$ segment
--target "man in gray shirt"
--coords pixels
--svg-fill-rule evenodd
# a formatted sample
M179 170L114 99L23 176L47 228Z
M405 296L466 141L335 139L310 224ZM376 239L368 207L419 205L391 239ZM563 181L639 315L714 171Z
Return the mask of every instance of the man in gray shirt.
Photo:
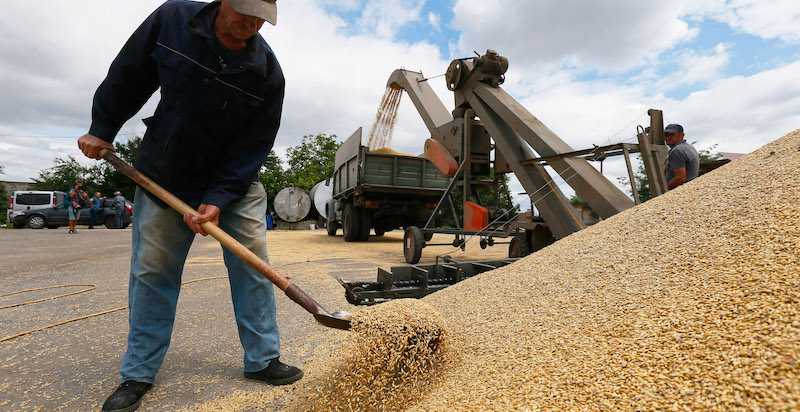
M118 190L114 194L115 196L113 200L114 207L115 211L115 228L119 229L123 229L122 221L122 217L124 213L126 204L125 199Z
M665 142L671 147L665 166L665 171L668 188L670 190L686 182L688 182L698 177L699 169L699 156L694 147L684 140L684 135L683 126L676 124L670 124L664 130Z

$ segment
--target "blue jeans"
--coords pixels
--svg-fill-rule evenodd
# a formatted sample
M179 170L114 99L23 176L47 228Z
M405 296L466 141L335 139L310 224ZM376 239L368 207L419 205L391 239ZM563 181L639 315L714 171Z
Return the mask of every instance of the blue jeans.
M119 229L123 228L122 217L124 213L124 209L115 209L115 228Z
M98 209L90 209L90 217L89 228L95 227L94 226L98 219L100 210Z
M134 203L138 215L133 220L131 269L129 289L129 319L130 327L127 350L120 369L123 381L130 380L152 383L169 347L184 263L195 235L183 221L182 215L170 208L162 209L149 198L141 188L137 188ZM228 270L232 299L240 340L244 350L244 370L248 372L260 371L266 367L272 359L279 357L279 335L276 320L276 310L272 284L265 277L227 249L223 247L223 258ZM265 211L267 206L266 194L261 183L254 182L245 197L227 207L220 215L220 227L242 244L267 262Z

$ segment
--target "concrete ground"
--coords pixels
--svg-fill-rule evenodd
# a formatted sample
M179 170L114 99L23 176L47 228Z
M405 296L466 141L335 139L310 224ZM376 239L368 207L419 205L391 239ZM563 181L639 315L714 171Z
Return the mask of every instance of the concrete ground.
M70 235L65 228L50 230L0 229L0 295L31 289L60 285L80 285L0 296L0 307L51 297L97 287L87 292L25 305L0 309L0 339L61 322L126 306L131 230L79 229L79 234ZM183 276L183 282L198 280L184 285L179 301L172 343L154 387L144 400L141 411L162 411L193 407L239 390L262 391L270 387L242 377L242 351L236 330L227 278L207 279L226 275L219 244L212 238L198 236L190 252ZM0 411L56 410L83 411L99 410L104 400L119 383L118 367L124 352L127 333L127 310L120 310L30 333L0 343ZM267 236L271 264L329 310L358 310L346 302L342 288L335 279L354 280L375 280L378 266L405 265L402 253L402 232L394 231L365 243L345 243L341 235L329 237L324 230L310 231L270 231ZM347 332L322 328L301 308L289 300L276 288L279 327L281 331L283 361L302 367L312 359L318 344ZM507 255L507 244L482 250L472 241L466 254L452 254L459 260L503 258ZM436 254L453 252L451 245L424 248L422 263L432 262ZM453 238L438 234L432 242L451 242Z

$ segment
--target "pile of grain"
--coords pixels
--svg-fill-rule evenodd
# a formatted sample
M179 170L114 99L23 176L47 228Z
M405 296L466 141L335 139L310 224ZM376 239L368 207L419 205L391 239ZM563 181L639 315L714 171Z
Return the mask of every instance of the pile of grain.
M403 88L389 88L386 89L376 114L376 117L370 132L367 146L373 149L378 149L390 147L393 135L393 132L397 117L397 112L403 93Z
M389 154L402 156L411 157L417 157L415 156L410 154L399 152L387 147L382 148L373 150L370 150L371 153L376 153Z
M447 338L448 333L441 318L431 306L419 300L402 299L371 307L352 315L353 333L346 335L344 343L323 360L323 364L314 368L322 370L304 383L303 392L288 410L305 411L352 411L397 410L412 404L413 400L423 398L432 383L436 381L437 371L448 361Z
M467 280L423 299L442 317L434 323L449 328L446 365L414 375L370 381L376 369L364 355L383 365L406 346L388 334L381 352L373 341L367 348L351 345L341 349L332 341L330 351L360 362L310 371L317 377L344 374L358 378L340 384L300 386L280 402L299 410L324 410L330 407L358 410L364 405L347 404L351 399L368 400L372 410L454 411L503 410L800 410L800 191L800 130L686 185L564 239L515 264ZM399 304L378 306L373 314L390 320L416 309ZM405 399L393 395L392 390L403 391ZM368 396L369 391L380 391L380 396Z

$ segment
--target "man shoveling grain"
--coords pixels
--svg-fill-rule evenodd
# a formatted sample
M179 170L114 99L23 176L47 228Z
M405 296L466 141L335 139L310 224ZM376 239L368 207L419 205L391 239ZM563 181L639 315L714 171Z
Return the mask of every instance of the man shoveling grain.
M99 160L101 149L115 150L111 143L124 122L134 115L160 86L162 96L154 116L144 121L148 126L135 167L200 212L201 216L179 216L154 196L138 187L135 198L136 216L134 220L129 299L130 306L128 348L121 365L122 383L103 405L103 411L134 411L152 384L169 346L183 267L195 233L207 235L199 223L214 222L266 262L267 258L264 213L267 197L257 178L257 171L272 147L279 125L284 92L284 77L273 52L258 32L265 21L276 24L276 0L221 0L208 3L169 0L144 21L124 46L95 94L90 132L77 141L85 156ZM278 385L289 384L302 378L302 370L279 362L279 341L272 284L233 253L224 248L239 335L243 347L245 376Z

